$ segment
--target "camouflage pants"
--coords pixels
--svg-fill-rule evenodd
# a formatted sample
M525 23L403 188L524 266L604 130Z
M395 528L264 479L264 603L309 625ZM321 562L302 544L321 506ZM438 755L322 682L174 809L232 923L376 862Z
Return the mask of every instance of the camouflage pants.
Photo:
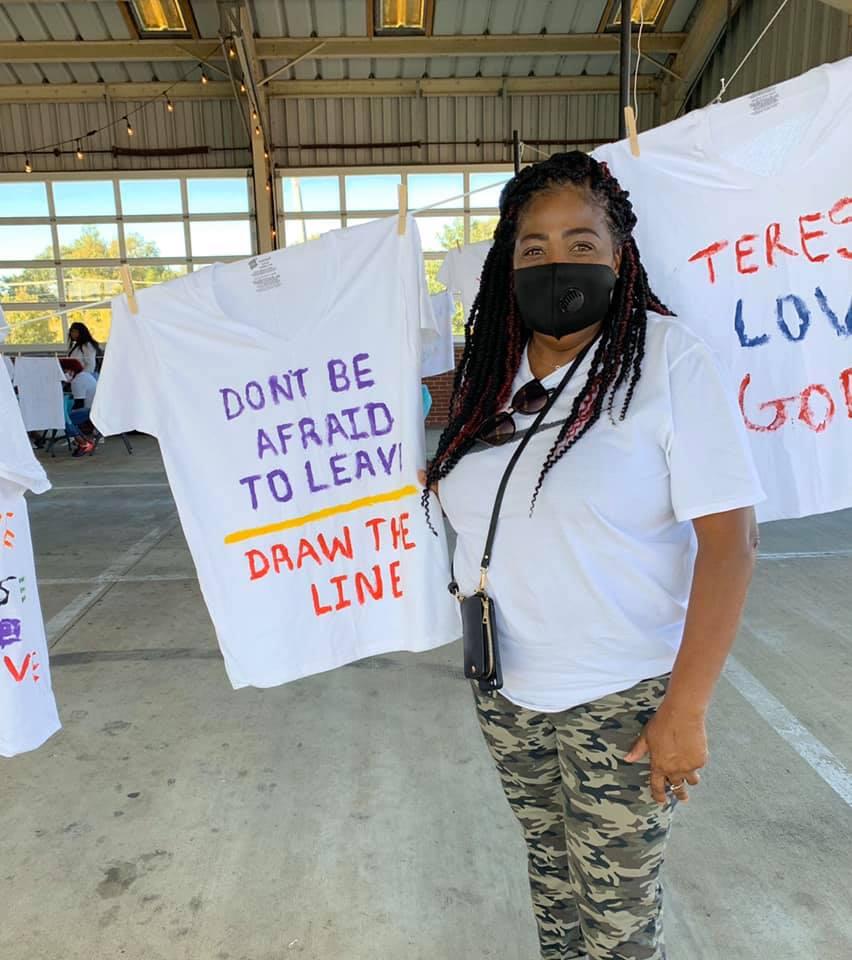
M516 706L500 695L492 697L473 690L484 738L496 763L506 797L521 825L528 850L530 886L543 960L569 960L586 956L591 960L665 960L662 927L662 895L660 875L674 804L661 807L651 797L648 759L630 765L621 760L658 707L666 691L668 676L643 681L633 688L559 713L538 713Z

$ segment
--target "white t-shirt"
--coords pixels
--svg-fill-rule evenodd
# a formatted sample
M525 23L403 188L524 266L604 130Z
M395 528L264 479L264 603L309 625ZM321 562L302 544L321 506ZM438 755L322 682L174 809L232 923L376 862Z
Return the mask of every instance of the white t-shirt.
M729 368L767 500L758 512L761 520L798 517L852 506L852 309L852 185L850 181L850 131L852 127L852 57L746 97L690 113L679 120L641 135L641 157L632 157L626 142L600 147L593 156L606 162L630 195L639 219L635 234L652 286L660 298L714 349Z
M536 711L556 712L614 693L671 670L682 636L696 548L692 518L756 504L763 497L728 381L711 351L679 322L650 314L641 376L625 420L612 423L606 412L547 474L530 518L533 493L547 455L559 433L556 426L536 434L522 454L508 484L494 543L488 590L495 600L507 699ZM469 595L478 583L480 563L496 492L515 444L473 448L440 484L441 504L458 535L454 572L463 594ZM546 421L551 424L565 419L588 374L594 347L563 391ZM533 379L526 356L515 380L514 390ZM542 382L549 388L558 385L565 371L560 369ZM536 418L513 415L520 431ZM623 387L613 409L620 410Z
M461 299L465 316L469 315L479 289L482 270L489 251L494 243L489 240L450 249L447 253L437 275L438 281L444 284L450 292Z
M96 364L97 356L95 347L90 343L79 345L75 343L69 352L69 358L76 359L82 363L85 372L92 374L96 373Z
M37 748L60 727L51 681L47 647L36 578L25 495L27 488L38 494L50 488L46 475L33 454L21 417L17 401L4 365L0 365L0 529L0 756L9 757Z
M391 650L427 650L459 637L459 614L446 589L448 566L445 540L427 530L416 471L426 463L420 382L422 328L432 325L418 235L411 217L404 238L397 234L396 217L321 236L317 241L234 263L217 265L138 293L139 314L131 316L122 297L113 302L113 324L91 419L106 435L138 428L159 438L166 470L233 686L268 687Z
M84 400L83 406L89 410L92 406L95 398L98 382L92 374L86 371L76 374L71 382L71 390L74 400Z
M421 377L430 377L439 375L455 369L454 346L452 320L455 310L455 302L452 295L448 290L430 296L430 303L434 318L437 335L429 338L429 342L423 345Z
M62 385L67 380L56 357L19 357L15 364L15 384L17 388L22 419L26 430L34 430L63 429L65 425L64 403Z

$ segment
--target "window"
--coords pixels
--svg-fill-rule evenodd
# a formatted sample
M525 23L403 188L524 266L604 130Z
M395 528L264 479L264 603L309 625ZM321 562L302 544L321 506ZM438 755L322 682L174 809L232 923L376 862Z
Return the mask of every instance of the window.
M150 37L192 37L189 27L189 14L181 0L130 0L130 8L137 31L142 39Z
M422 36L426 34L426 17L425 0L373 0L374 6L374 32L376 36L418 35Z
M85 322L101 342L109 336L110 306L56 315L50 312L108 299L121 292L119 265L128 262L134 282L141 287L165 282L212 262L249 256L254 252L254 234L247 179L244 174L180 175L171 172L163 177L119 174L86 178L57 175L55 179L17 181L0 179L0 300L11 328L7 343L13 346L56 347L67 340L67 327L76 320Z
M433 168L360 170L356 173L329 174L327 170L307 170L281 177L280 184L281 231L286 246L310 242L331 230L357 226L394 214L398 209L398 187L403 183L408 188L408 209L415 212L424 258L424 267L430 292L435 293L445 289L436 279L446 251L458 245L492 239L497 220L497 207L501 188L512 175L511 168L480 168ZM463 335L464 318L459 305L454 320L454 333ZM468 191L479 191L466 197Z

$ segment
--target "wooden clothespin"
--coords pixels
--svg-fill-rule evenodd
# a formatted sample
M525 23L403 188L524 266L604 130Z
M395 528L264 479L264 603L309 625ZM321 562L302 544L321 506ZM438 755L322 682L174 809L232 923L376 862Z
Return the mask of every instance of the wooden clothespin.
M398 185L398 200L399 204L398 221L398 235L404 236L406 232L406 224L408 212L407 187L404 185Z
M138 304L136 299L134 287L129 267L126 264L119 267L119 274L131 313L135 315L138 314Z
M633 106L629 105L624 108L625 124L628 136L631 152L634 157L640 157L640 149L635 115Z

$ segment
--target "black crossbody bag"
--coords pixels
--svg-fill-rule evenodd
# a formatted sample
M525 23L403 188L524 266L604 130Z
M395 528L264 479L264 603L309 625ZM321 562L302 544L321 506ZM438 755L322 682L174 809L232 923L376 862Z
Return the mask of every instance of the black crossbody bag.
M589 344L577 356L535 420L520 441L505 470L499 485L491 517L484 551L481 562L479 586L471 596L462 596L454 575L449 587L450 592L460 602L463 628L464 674L466 678L477 681L482 692L494 692L502 688L503 682L494 604L487 592L487 577L500 511L509 479L525 448L546 417L561 393L593 345Z

